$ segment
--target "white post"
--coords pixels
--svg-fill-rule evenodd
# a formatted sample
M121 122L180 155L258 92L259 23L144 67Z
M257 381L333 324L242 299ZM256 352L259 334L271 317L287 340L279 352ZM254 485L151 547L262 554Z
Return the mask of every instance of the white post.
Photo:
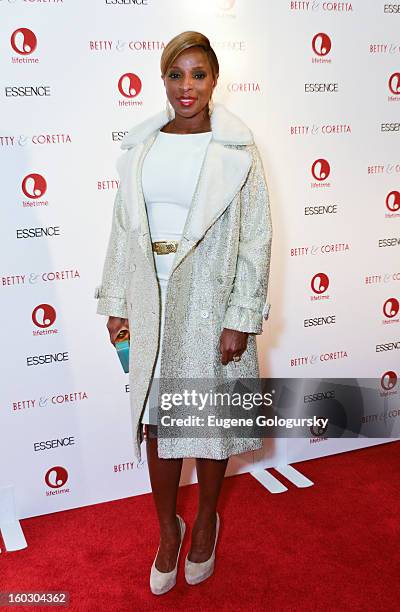
M14 486L10 484L0 484L0 529L4 544L7 551L16 551L27 547L27 543L19 521L16 516L15 500L14 493Z

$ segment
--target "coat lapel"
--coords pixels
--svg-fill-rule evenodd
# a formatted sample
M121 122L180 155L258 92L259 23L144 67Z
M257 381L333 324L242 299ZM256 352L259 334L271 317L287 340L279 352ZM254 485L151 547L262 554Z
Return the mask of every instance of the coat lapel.
M232 148L224 145L240 144L244 145L253 143L252 133L242 121L220 104L215 104L211 119L212 137L206 151L183 231L171 270L171 274L189 252L201 239L212 224L224 211L241 188L246 179L251 166L251 155L244 149ZM122 141L121 148L130 150L127 164L129 180L130 217L132 228L137 230L140 245L152 270L155 272L150 231L141 180L143 163L147 153L156 138L159 129L169 122L168 114L163 111L151 117L128 133Z

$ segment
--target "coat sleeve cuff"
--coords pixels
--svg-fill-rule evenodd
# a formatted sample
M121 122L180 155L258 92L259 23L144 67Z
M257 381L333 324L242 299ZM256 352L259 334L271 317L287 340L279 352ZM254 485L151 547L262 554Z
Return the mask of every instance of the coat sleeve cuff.
M227 308L223 323L223 328L233 329L239 331L257 334L262 334L262 320L263 322L262 314L252 309L235 305L232 305Z
M267 320L269 317L269 316L271 305L269 302L266 302L263 309L262 313L263 319Z
M126 299L107 295L102 292L101 287L96 287L94 297L98 299L97 310L96 309L97 314L122 318L128 318L128 315Z

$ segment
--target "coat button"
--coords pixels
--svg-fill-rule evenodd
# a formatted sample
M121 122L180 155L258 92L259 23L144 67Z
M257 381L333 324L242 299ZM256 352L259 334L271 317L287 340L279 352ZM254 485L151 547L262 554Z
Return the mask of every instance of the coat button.
M201 310L200 314L202 318L207 318L209 315L208 311L206 310Z
M133 273L136 269L136 265L137 264L133 263L131 265L131 270Z

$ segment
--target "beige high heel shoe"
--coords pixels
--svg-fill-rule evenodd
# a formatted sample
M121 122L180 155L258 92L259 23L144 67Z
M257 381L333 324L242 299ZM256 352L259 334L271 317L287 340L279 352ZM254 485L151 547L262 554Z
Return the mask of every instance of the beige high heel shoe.
M152 565L150 575L150 588L153 594L158 595L164 594L174 587L176 583L177 569L180 551L186 529L186 524L180 515L176 515L179 521L181 538L176 561L175 568L169 572L161 572L156 568L155 563L159 549L158 547L157 553Z
M209 559L203 562L193 562L189 560L187 554L185 561L185 577L188 584L194 585L203 581L213 574L215 563L215 550L218 537L220 522L218 511L216 514L216 530L214 546L212 553Z

